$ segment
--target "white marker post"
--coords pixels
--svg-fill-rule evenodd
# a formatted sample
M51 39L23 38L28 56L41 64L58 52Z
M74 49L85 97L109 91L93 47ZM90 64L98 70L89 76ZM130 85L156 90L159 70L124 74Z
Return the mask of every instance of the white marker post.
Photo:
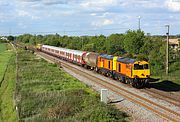
M108 90L106 89L101 89L101 102L104 102L106 105L108 101L108 96L107 98L108 94Z

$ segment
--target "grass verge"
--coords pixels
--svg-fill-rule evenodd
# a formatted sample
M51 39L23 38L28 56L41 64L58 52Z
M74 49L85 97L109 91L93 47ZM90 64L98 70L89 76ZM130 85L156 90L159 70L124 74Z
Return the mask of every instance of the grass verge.
M13 93L15 86L16 75L15 73L16 69L15 58L16 57L14 53L11 49L11 45L10 47L9 44L2 44L1 42L0 47L0 51L1 49L0 56L0 78L1 82L0 89L0 121L5 122L16 122L17 120L15 111L13 103Z
M171 64L169 68L169 71L168 76L164 73L163 72L161 76L154 76L150 77L154 80L151 81L154 81L150 84L152 84L152 88L153 87L160 90L170 92L180 92L180 62L175 62Z
M124 121L128 121L128 116L124 113L116 109L110 105L106 105L100 102L99 101L99 95L93 91L87 86L71 76L60 69L54 64L50 64L43 60L36 57L32 54L26 51L20 51L18 60L19 64L19 77L17 89L18 91L18 97L20 100L18 104L19 112L20 119L24 121L39 121L37 122L46 121L61 121L65 122L74 121L80 122L89 121L117 121L121 122Z
M4 75L6 69L9 61L9 59L12 54L12 52L9 46L9 44L4 43L0 43L0 84L2 82Z

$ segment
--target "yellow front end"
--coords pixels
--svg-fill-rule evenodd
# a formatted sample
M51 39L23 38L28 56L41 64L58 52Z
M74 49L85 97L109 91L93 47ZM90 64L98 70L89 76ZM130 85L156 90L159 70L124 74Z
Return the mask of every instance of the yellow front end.
M43 44L37 44L36 47L36 49L40 50L42 45Z
M132 73L132 78L149 78L150 76L150 71L148 62L144 61L136 61L133 66Z

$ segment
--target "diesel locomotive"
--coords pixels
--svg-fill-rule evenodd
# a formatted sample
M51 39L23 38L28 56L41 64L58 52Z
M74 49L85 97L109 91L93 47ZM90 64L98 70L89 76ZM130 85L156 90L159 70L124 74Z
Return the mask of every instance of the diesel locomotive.
M36 48L41 51L57 57L61 59L66 60L70 62L75 63L84 67L88 69L94 70L97 72L106 76L122 82L127 84L131 84L133 87L140 88L145 87L148 83L149 77L150 79L150 74L149 63L145 61L133 59L125 57L119 57L111 55L94 53L95 52L89 52L77 50L68 49L64 48L57 47L46 45L42 45L38 44Z

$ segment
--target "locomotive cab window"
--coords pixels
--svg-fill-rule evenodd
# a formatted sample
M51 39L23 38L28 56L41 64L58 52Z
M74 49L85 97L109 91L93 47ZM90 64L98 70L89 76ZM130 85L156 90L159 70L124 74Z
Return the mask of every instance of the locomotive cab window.
M134 64L134 70L140 70L145 69L149 69L149 68L148 64L141 65L139 64Z
M145 64L143 65L144 69L149 69L149 68L148 64Z

